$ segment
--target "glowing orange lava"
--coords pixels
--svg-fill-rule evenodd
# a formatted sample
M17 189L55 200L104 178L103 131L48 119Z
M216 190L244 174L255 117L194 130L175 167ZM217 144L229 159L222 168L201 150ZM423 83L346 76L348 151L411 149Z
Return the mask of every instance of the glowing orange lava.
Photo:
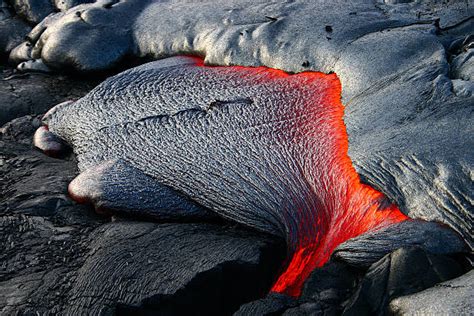
M288 141L295 143L295 147L300 146L296 151L309 152L300 172L311 187L317 206L310 212L304 208L292 211L301 212L294 217L298 220L297 229L288 229L287 243L292 256L285 270L273 286L272 291L283 293L293 296L299 296L304 282L313 270L324 265L336 247L349 239L370 231L376 230L409 219L380 192L369 186L362 183L348 155L348 137L343 119L344 107L341 101L341 84L336 74L325 74L317 72L307 72L295 74L289 74L283 71L266 67L222 66L207 67L200 57L193 57L197 66L215 69L226 72L232 72L243 78L251 73L255 84L266 84L286 80L289 86L288 93L293 89L310 90L315 87L314 91L310 92L305 102L304 109L300 115L309 118L298 127L300 136ZM321 86L325 87L321 93Z
M369 186L362 183L348 155L348 137L343 119L344 107L341 101L341 83L335 74L326 74L315 72L308 72L291 75L282 71L263 67L254 68L238 66L210 67L216 71L231 72L243 78L252 78L251 84L278 84L285 81L282 87L289 96L297 89L303 92L297 95L299 107L288 104L284 104L289 112L302 111L293 115L296 119L290 125L285 127L291 130L280 143L288 144L287 153L299 168L298 178L310 189L296 198L304 201L311 200L307 203L295 203L290 206L301 205L301 209L290 209L291 217L285 225L287 242L291 257L285 270L273 286L272 291L283 293L293 296L299 296L304 282L313 270L324 265L336 247L343 242L364 233L406 220L406 216L380 192ZM206 67L201 58L194 58L197 66Z
M304 282L313 270L325 264L336 247L349 239L370 231L376 230L409 219L396 206L388 201L384 194L369 186L362 183L348 155L348 137L343 119L344 107L341 101L341 84L336 74L325 74L317 72L307 72L295 74L289 74L283 71L264 67L254 67L231 66L229 67L212 67L240 73L244 76L250 72L256 75L255 84L267 83L272 81L287 80L294 89L310 90L315 87L314 91L309 94L300 116L309 118L298 127L300 136L288 141L293 142L295 147L300 146L295 152L307 152L304 158L301 173L312 189L312 199L317 200L315 209L309 212L305 209L295 210L298 228L288 230L287 243L292 256L285 270L273 286L272 291L299 297ZM203 67L203 61L196 57L196 65ZM321 86L325 87L321 93Z
M340 82L335 74L326 75L318 73L302 73L294 76L314 77L320 80L322 75L331 85L325 92L326 109L323 114L328 116L325 121L330 130L320 131L325 126L318 119L304 127L308 138L314 137L318 138L325 137L325 141L315 141L316 146L324 149L324 153L318 153L313 165L305 172L313 189L313 193L319 197L319 208L313 212L316 216L308 228L308 221L300 221L298 232L300 236L293 238L299 241L286 269L280 276L271 291L283 293L293 296L299 296L304 282L312 270L325 264L336 247L343 242L366 232L382 228L409 218L405 215L380 192L368 185L362 183L348 155L348 137L343 119L344 107L340 100L341 92L341 86ZM307 106L322 106L318 103L308 100ZM318 116L322 112L318 109Z

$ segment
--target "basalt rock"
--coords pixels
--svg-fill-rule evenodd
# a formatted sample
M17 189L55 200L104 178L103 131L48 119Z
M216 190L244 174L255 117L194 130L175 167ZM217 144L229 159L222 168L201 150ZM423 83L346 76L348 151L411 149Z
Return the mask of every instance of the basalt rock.
M430 288L415 294L400 297L393 300L390 304L390 312L394 315L403 315L420 313L421 314L442 314L465 315L471 314L474 307L472 299L474 291L473 285L474 283L474 272L471 271L453 280L437 284Z
M84 95L100 82L100 78L89 80L77 78L70 78L63 76L54 76L39 74L22 74L0 66L0 127L13 119L29 115L37 115L45 112L58 103L68 100L80 98Z
M393 298L421 291L436 284L456 277L462 274L466 268L464 263L448 256L436 255L432 255L419 248L402 248L386 256L382 259L371 266L361 282L357 291L344 310L343 315L353 315L368 314L383 315L387 314L388 305Z
M61 11L65 11L80 4L94 2L94 0L57 0L53 1L35 0L0 0L0 58L8 57L8 54L16 47L21 44L23 55L27 59L31 57L29 53L33 47L32 38L26 35L33 30L31 27L41 22L49 16ZM13 56L12 61L15 62L24 61L24 59L18 60ZM18 49L14 56L18 55ZM24 42L26 36L28 41Z
M21 44L24 40L25 35L31 31L31 27L15 15L12 9L6 2L2 0L0 3L0 60L8 57L8 53L14 48Z
M45 115L45 127L37 130L34 144L46 151L60 147L58 137L70 144L77 156L82 173L68 186L71 196L79 202L92 202L100 212L103 207L129 213L153 215L161 219L179 218L184 219L206 216L204 207L224 218L284 238L288 244L291 261L273 289L293 295L298 293L305 278L314 267L322 266L337 245L349 238L405 220L405 216L379 192L361 183L346 154L347 144L339 95L339 84L336 76L317 73L288 74L267 68L233 67L207 67L197 58L181 57L143 65L109 79L78 102L59 104ZM176 200L172 193L184 197L179 205L166 205L167 199ZM165 196L156 201L152 196Z
M22 70L72 70L86 72L111 68L131 58L158 58L185 53L205 56L205 63L222 65L268 66L292 72L311 71L336 72L342 83L342 99L345 105L344 121L347 130L349 157L364 181L384 193L389 198L376 200L381 208L395 202L408 217L443 223L457 232L472 250L472 153L466 148L472 148L474 89L471 72L472 57L469 36L473 28L472 7L465 1L341 1L297 3L274 3L250 1L198 2L122 1L101 1L52 15L37 26L28 36L28 43L18 47L11 56ZM268 121L247 97L253 87L242 88L231 98L223 99L232 80L224 80L207 89L207 98L200 95L201 83L214 82L211 77L184 74L177 68L189 68L181 62L168 62L134 69L112 79L79 102L58 107L46 116L52 130L37 137L43 140L56 133L74 144L82 171L113 156L102 167L113 166L105 170L126 170L125 175L142 184L142 192L149 193L149 188L173 200L177 198L183 214L192 209L195 218L206 218L209 210L221 213L239 198L238 205L246 204L254 189L235 194L235 182L222 189L221 179L251 175L241 162L254 161L233 122L247 126L254 122L251 144L268 137L263 126L288 123ZM340 246L339 257L360 266L366 266L403 243L403 225L397 225L358 238ZM160 181L154 183L156 169L146 171L144 162L157 153L169 153L190 145L176 140L199 138L209 125L231 123L215 136L216 147L229 146L224 140L239 140L228 154L207 156L215 165L202 164L188 169L189 161L204 156L208 148L200 145L184 151L178 164L180 172L161 173L176 156L158 156ZM106 208L120 208L124 214L138 210L116 202L118 196L127 201L126 182L117 182L116 172L103 172L99 178L81 177L74 188L85 188L76 199L86 196L91 201L105 201ZM448 253L464 248L457 235L437 224L424 225L408 244L417 243L436 253ZM282 200L259 206L268 211L264 216L235 218L238 207L227 213L229 218L283 237L291 236L279 224L290 222L269 216L282 207ZM118 310L153 311L156 307L174 300L160 295L131 305L127 302ZM273 190L287 189L286 180L259 187L258 201L271 202ZM332 311L317 302L306 302L292 310L297 313ZM280 160L281 147L264 158L257 168L268 170L265 161ZM100 195L91 197L85 185L91 179ZM124 197L106 189L114 183L120 183ZM184 76L170 82L167 67ZM98 138L105 135L105 142L81 142L91 136ZM382 305L370 309L385 308L388 297L376 298ZM143 148L140 137L156 145ZM221 161L228 162L233 160L239 163L221 168ZM161 205L162 214L171 218L171 212ZM446 247L432 238L446 238ZM133 153L143 151L147 154L137 158ZM306 191L297 190L296 195L304 195ZM220 198L212 200L206 192ZM133 111L122 111L125 105ZM114 146L105 146L112 139ZM183 128L192 125L193 131Z
M248 303L242 306L235 315L332 315L341 314L343 310L345 301L353 295L356 289L359 279L364 275L365 271L360 269L356 269L343 262L331 260L322 267L314 270L309 276L302 290L301 296L297 299L277 293L271 293L262 299Z
M347 263L356 268L367 268L387 254L399 248L415 246L421 247L428 252L432 254L450 254L464 252L469 252L468 248L459 235L444 225L436 223L419 220L411 220L359 236L349 240L343 243L336 248L333 254L333 258Z
M94 2L94 0L55 0L51 1L35 0L10 0L11 4L16 14L17 14L28 22L32 24L36 24L40 22L50 14L58 11L59 10L64 11L83 3L87 3Z
M103 226L95 232L94 241L91 246L91 254L78 272L74 288L69 293L68 301L64 308L65 314L116 314L131 313L145 315L178 315L185 314L208 315L223 315L232 313L243 303L255 298L263 296L269 289L285 253L282 245L261 236L236 230L230 230L221 226L201 224L163 224L123 222Z

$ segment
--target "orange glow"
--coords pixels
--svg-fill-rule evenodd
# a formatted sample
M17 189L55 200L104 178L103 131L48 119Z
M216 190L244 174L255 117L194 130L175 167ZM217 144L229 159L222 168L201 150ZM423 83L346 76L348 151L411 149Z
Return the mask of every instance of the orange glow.
M348 137L343 119L344 107L340 100L341 90L340 82L335 74L327 75L316 73L301 73L292 77L303 76L321 80L321 76L330 83L325 91L324 103L307 101L307 107L325 107L324 111L318 108L317 115L328 115L324 121L328 128L319 122L304 127L308 138L315 137L315 146L319 149L313 165L305 172L312 186L313 192L319 197L320 209L314 210L315 219L312 223L300 222L299 234L305 234L297 237L298 243L294 248L293 255L286 269L280 276L271 291L283 293L293 296L299 296L304 282L309 275L315 268L323 266L328 260L336 247L349 239L370 231L376 230L409 219L380 192L368 185L362 183L348 155ZM326 141L317 141L323 137ZM321 179L326 181L317 181Z
M309 189L296 198L309 203L296 203L289 205L300 209L289 209L291 223L285 223L287 243L290 255L286 268L273 286L272 291L283 293L293 296L299 296L304 282L313 270L324 265L336 247L350 238L406 220L406 216L380 192L369 186L362 183L348 155L348 137L343 119L344 107L341 101L341 83L335 74L326 74L315 72L306 72L292 75L279 70L262 67L253 68L240 66L218 67L205 66L202 58L194 57L197 66L213 69L217 73L221 71L243 78L251 78L251 84L281 84L286 95L293 96L293 91L300 90L299 94L295 93L298 104L275 105L292 111L296 123L287 124L288 133L282 133L281 140L285 145L291 160L298 168L297 178L302 180ZM89 202L85 197L71 194L73 198L81 202ZM74 187L70 187L70 192L74 191ZM290 200L295 197L284 197Z
M245 78L251 71L256 84L282 80L288 80L293 88L307 90L314 86L314 92L305 101L305 111L301 115L311 117L298 127L301 135L290 140L310 157L310 162L302 166L302 175L309 184L317 207L309 211L305 209L293 211L301 213L294 215L298 220L296 231L290 231L287 241L291 257L284 272L280 275L271 291L287 294L291 296L299 296L304 282L313 270L324 265L328 260L336 247L349 239L370 231L376 230L409 219L380 192L368 185L362 183L348 155L348 137L343 119L344 107L341 101L341 85L337 75L314 72L307 72L296 74L289 74L283 71L264 67L254 67L230 66L228 67L211 67L240 74ZM203 67L203 62L196 57L196 65Z

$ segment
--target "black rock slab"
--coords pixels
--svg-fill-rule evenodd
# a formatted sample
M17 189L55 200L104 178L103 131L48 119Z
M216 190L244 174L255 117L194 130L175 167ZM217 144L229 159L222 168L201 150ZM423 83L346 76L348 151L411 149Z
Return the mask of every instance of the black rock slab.
M474 303L473 299L474 289L474 273L471 269L471 271L455 279L435 285L435 286L418 293L397 298L390 303L390 312L394 315L421 314L430 315L444 315L448 314L455 315L470 315L474 309Z
M15 118L31 114L39 114L45 112L55 105L63 101L71 99L76 99L84 95L100 82L101 77L89 78L72 78L64 76L51 76L43 74L19 74L12 71L11 69L0 66L0 126Z
M353 267L344 262L332 259L322 267L314 270L305 283L302 292L301 296L297 302L286 306L286 310L283 310L282 315L290 316L293 315L340 315L343 310L345 302L353 295L361 278L364 274L364 271Z
M327 307L336 307L341 305L352 293L358 284L358 280L363 273L362 270L350 266L346 263L335 260L331 260L322 267L314 270L305 283L302 291L301 300L317 301L321 304Z
M254 234L209 224L165 224L122 222L103 226L96 232L97 236L92 244L89 257L78 273L77 282L70 294L64 312L68 314L102 313L109 314L134 313L168 315L190 314L199 315L224 315L233 312L243 303L264 295L269 289L285 253L278 243Z
M343 310L345 302L353 295L356 290L360 280L366 272L364 269L359 269L352 266L345 262L339 261L333 259L322 267L314 270L307 279L303 287L301 295L298 299L277 293L271 293L264 298L243 305L234 315L340 315Z
M388 311L388 305L391 300L396 297L415 293L430 287L440 282L454 278L465 272L466 267L466 263L459 259L454 257L439 255L432 255L420 248L413 247L411 248L401 248L383 258L372 265L362 280L356 292L350 300L345 309L342 315L359 315L363 314L380 315L385 315Z

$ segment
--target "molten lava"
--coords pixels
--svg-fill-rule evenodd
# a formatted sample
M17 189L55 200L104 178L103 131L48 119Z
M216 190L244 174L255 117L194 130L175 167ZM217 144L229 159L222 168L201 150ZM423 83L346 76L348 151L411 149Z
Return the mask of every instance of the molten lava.
M298 154L295 160L301 159L300 152L309 152L302 160L301 173L312 189L312 199L316 201L316 208L309 212L303 208L294 212L301 212L295 216L298 220L297 229L288 229L287 241L291 255L285 271L281 274L273 286L272 291L299 297L304 282L313 270L324 265L328 260L336 247L349 239L408 219L385 195L368 185L362 183L348 155L348 137L343 119L344 107L341 101L341 84L336 74L325 74L317 72L305 72L292 75L279 70L263 67L252 68L237 66L230 67L213 67L239 72L245 77L250 70L258 75L254 84L264 84L286 79L295 90L302 87L325 86L323 93L317 89L303 101L305 109L295 115L307 118L296 127L298 136L286 141L294 142ZM195 59L198 66L205 67L202 61Z
M158 172L173 172L163 178L172 179L177 174L196 172L201 178L208 179L198 172L207 173L214 167L215 156L211 150L220 146L227 146L217 154L224 155L219 164L223 170L235 169L237 174L241 175L240 169L245 167L249 176L260 181L251 187L239 191L259 195L241 208L227 204L240 197L234 196L217 201L229 209L219 209L230 217L250 226L259 218L276 222L280 233L286 237L290 258L286 268L271 290L298 297L305 281L312 270L325 264L336 247L343 242L364 233L406 220L406 216L380 192L361 182L348 155L348 137L343 120L344 108L341 102L341 85L337 75L308 72L291 75L279 70L262 67L253 68L240 66L222 67L206 67L200 58L193 58L195 65L187 66L201 83L189 91L189 95L198 95L201 88L206 96L209 91L221 91L223 95L247 96L253 101L245 104L252 109L234 122L222 114L198 114L204 121L193 127L211 126L206 130L201 130L202 140L193 136L198 132L192 129L179 131L183 146L189 145L189 151L208 156L196 170L190 168L174 171L185 164L181 160L167 169L163 168ZM172 158L160 160L165 155L160 153L149 163L168 164L176 153L162 151ZM71 195L77 200L88 201L77 187L70 186ZM242 180L232 181L232 185L249 185L249 180ZM209 152L200 151L203 140L209 145ZM212 119L225 121L212 130ZM218 186L212 192L214 199L221 193ZM215 178L209 177L209 187L217 183ZM256 206L261 196L269 198ZM182 81L174 79L171 86L174 87ZM179 86L169 93L190 87ZM234 136L234 141L228 141L224 135ZM223 178L218 169L213 172ZM193 141L200 145L192 148ZM201 193L203 201L207 191ZM201 70L197 72L191 67L197 67ZM38 137L44 139L43 132ZM170 143L176 139L171 137ZM146 163L143 168L150 167ZM131 161L135 156L128 157Z
M304 81L313 78L319 80L323 77L330 84L325 92L325 102L312 102L311 98L306 101L308 107L325 107L314 109L315 117L304 126L300 127L305 131L305 144L316 149L316 154L312 158L312 163L303 173L312 187L313 193L317 196L318 206L313 212L315 217L298 223L298 236L293 237L297 244L286 268L273 286L272 291L287 294L291 296L299 296L304 282L312 270L325 264L336 247L349 239L370 231L376 230L409 219L403 213L380 192L368 185L362 183L348 155L348 137L343 119L344 107L340 100L341 90L340 82L335 74L327 75L309 72L295 75L291 77L306 77ZM322 125L321 115L326 116Z

